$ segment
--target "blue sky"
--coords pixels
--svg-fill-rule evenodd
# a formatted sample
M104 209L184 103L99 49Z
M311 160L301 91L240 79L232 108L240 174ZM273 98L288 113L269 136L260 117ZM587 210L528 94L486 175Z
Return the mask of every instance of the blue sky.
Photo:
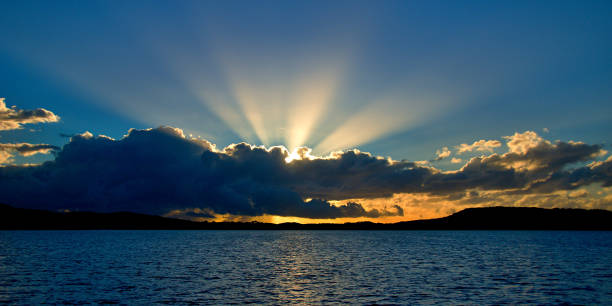
M0 91L8 104L25 108L44 107L63 117L61 123L37 128L36 132L3 133L2 138L60 144L67 141L56 134L89 131L120 138L131 127L143 128L167 124L206 138L222 146L242 140L257 144L292 146L285 130L291 129L290 114L322 105L317 114L305 114L311 127L307 137L299 145L316 146L363 108L373 104L379 117L355 121L381 131L333 149L354 147L395 158L427 159L437 148L483 138L497 138L517 131L550 129L553 138L609 143L612 111L612 38L610 2L403 2L272 2L258 3L231 2L80 2L62 1L58 3L21 1L2 4L0 62L2 68ZM214 105L231 104L236 113L241 111L239 103L249 104L244 111L258 109L265 141L258 138L252 126L235 127L241 120L225 121L215 113ZM374 126L387 120L398 121L385 127ZM244 90L243 97L238 99L235 92ZM237 99L253 100L235 103Z
M44 124L25 124L24 128L0 131L0 143L42 143L60 147L69 142L70 136L88 131L120 139L130 128L143 129L166 125L182 129L186 135L204 138L221 148L242 141L255 145L283 145L290 151L299 146L311 147L315 156L352 148L397 160L426 161L442 170L458 170L470 157L505 152L510 146L500 145L459 155L456 146L481 140L510 141L503 137L534 131L532 142L580 141L609 150L612 120L612 3L608 1L274 1L256 2L234 1L6 1L0 4L0 95L7 105L27 110L44 108L61 117L59 122ZM54 159L53 154L22 156L13 152L13 163L34 163ZM433 161L446 148L453 154ZM451 157L462 159L451 164Z

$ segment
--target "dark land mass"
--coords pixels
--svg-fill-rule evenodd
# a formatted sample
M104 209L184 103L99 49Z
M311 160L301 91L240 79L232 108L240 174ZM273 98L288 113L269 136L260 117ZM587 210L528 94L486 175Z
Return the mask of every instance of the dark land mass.
M612 212L604 210L564 209L550 209L523 207L503 207L469 208L443 218L401 222L389 224L366 222L335 224L309 224L289 223L277 224L254 222L199 222L126 212L106 213L82 212L68 212L64 213L30 209L17 208L0 204L0 229L7 230L22 229L27 230L124 229L230 230L612 230Z

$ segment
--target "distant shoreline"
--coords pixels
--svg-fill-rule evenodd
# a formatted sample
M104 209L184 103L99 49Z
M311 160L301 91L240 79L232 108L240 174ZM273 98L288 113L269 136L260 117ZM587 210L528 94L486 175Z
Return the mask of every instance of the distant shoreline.
M253 222L199 222L141 214L125 212L108 213L78 212L63 213L40 210L17 208L6 205L0 205L0 230L110 230L114 229L137 230L607 230L612 230L612 212L604 210L566 209L550 209L527 207L503 207L469 208L443 218L409 221L394 223L380 223L364 222L337 224L312 224L284 223L280 224Z

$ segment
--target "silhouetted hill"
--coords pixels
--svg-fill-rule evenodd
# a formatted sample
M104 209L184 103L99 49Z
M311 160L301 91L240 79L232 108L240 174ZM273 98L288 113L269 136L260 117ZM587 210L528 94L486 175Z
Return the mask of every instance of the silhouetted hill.
M73 212L63 213L40 210L17 208L0 204L0 229L159 229L182 228L188 228L198 223L184 220L126 212L106 213L82 212Z
M564 209L549 209L522 207L507 207L469 208L444 218L403 222L388 224L365 222L338 224L308 224L290 223L276 224L253 222L198 222L125 212L109 213L77 212L63 213L39 210L17 208L0 204L0 229L213 229L282 230L286 229L309 230L470 230L612 230L612 212L604 210Z
M444 218L395 223L393 227L404 229L453 229L468 230L491 229L510 230L514 229L529 230L612 230L612 212L605 210L563 209L548 209L528 207L490 207L486 208L469 208Z

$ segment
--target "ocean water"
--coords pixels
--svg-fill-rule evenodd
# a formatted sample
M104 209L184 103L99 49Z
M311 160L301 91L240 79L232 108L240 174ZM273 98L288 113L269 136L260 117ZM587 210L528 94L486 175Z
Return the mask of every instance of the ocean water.
M612 232L530 231L0 231L0 303L32 305L46 303L58 304L105 303L134 304L275 304L286 303L331 304L341 303L362 304L595 304L612 305Z

